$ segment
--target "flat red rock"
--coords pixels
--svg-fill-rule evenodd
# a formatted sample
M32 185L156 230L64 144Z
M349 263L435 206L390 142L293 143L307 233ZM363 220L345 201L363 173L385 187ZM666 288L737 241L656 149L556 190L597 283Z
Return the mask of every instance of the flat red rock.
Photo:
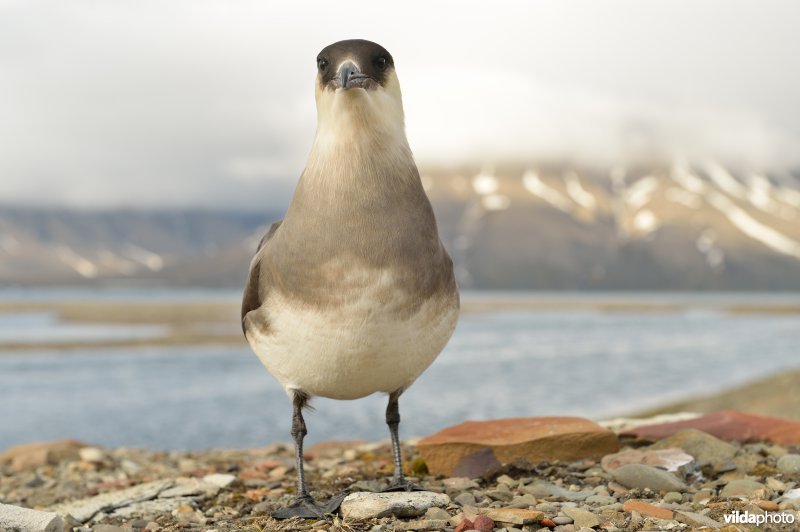
M621 435L657 440L671 436L681 430L692 428L705 432L723 440L745 442L770 442L782 445L793 445L800 444L800 422L781 418L744 413L732 410L725 410L712 413L695 419L661 424L641 426L624 431Z
M447 428L418 442L418 451L425 461L431 474L439 474L447 476L465 476L473 478L492 472L501 466L518 460L533 463L558 460L571 461L587 458L598 459L619 449L618 437L612 432L589 420L576 417L541 417L537 418L516 418L485 421L470 421Z

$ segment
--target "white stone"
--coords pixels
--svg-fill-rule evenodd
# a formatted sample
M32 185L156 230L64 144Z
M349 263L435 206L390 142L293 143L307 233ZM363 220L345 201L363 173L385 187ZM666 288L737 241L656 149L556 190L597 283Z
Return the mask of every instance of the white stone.
M226 474L214 473L215 474L210 474L203 477L203 481L217 486L221 488L225 488L233 484L236 480L236 476L230 474Z
M84 447L79 450L79 455L82 460L87 462L98 463L103 461L105 457L105 453L102 449L95 447Z
M783 495L783 499L788 500L796 500L800 499L800 488L796 488L785 492Z
M146 483L122 490L102 494L89 498L56 505L50 509L62 516L70 515L76 520L82 523L87 522L98 513L110 511L139 502L156 498L161 492L173 486L174 482L170 480L160 480Z
M64 528L64 521L58 514L51 512L44 512L16 506L3 504L0 503L0 529L14 529L23 532L63 532Z
M450 498L444 494L424 491L420 492L395 492L381 493L359 492L348 495L341 504L341 511L344 518L357 519L364 519L388 517L393 515L399 517L417 517L423 515L430 507L443 507L450 503Z

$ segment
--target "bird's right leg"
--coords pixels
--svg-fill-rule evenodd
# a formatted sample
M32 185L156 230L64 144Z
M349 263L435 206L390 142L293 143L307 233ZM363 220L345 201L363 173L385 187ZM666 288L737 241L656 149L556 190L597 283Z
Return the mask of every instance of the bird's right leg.
M307 433L306 427L302 413L302 409L306 406L310 398L305 392L295 391L293 399L293 414L291 434L294 440L297 477L297 496L295 500L289 507L278 510L271 514L274 519L286 519L294 517L299 517L309 519L322 519L328 511L326 507L317 503L308 492L304 470L303 447L303 440Z

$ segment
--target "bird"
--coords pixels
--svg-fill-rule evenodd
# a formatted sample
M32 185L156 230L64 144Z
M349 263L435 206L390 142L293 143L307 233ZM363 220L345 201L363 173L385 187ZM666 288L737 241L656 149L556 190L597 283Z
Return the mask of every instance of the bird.
M348 39L328 45L317 55L315 90L317 126L310 152L283 219L272 224L260 243L252 260L242 300L242 328L247 342L270 374L281 384L292 403L291 433L295 448L297 491L294 503L271 514L276 518L319 518L337 508L342 497L336 496L327 503L318 502L310 495L304 474L303 443L307 430L303 414L313 396L352 401L378 392L389 395L385 418L391 437L394 472L387 491L421 489L404 477L398 430L400 396L429 367L451 338L459 318L460 301L453 263L440 238L436 220L407 139L401 91L392 55L382 45L362 39Z

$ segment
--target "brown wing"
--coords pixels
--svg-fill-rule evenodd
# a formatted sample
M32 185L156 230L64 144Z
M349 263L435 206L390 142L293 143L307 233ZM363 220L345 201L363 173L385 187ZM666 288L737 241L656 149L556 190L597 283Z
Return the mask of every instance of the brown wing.
M282 220L272 224L267 232L260 242L256 251L256 255L251 264L248 278L243 296L241 311L242 328L245 333L244 317L251 311L259 308L262 303L260 295L260 276L261 266L258 254L262 248L276 232L282 223Z

